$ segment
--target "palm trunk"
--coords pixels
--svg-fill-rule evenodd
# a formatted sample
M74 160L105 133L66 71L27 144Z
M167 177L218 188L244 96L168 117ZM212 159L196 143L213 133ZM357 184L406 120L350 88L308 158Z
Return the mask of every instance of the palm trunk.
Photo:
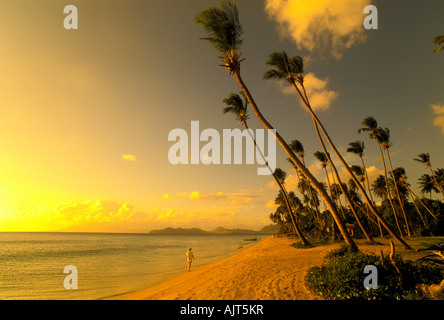
M315 208L317 216L317 219L320 224L321 217L321 214L319 210L319 206L317 197L316 196L313 192L313 190L310 183L308 183L309 191L313 201ZM303 157L301 157L301 160L304 167L305 165L305 161Z
M263 160L267 166L278 185L284 197L284 198L288 212L290 216L292 223L296 233L303 244L303 246L310 246L310 244L306 238L301 231L297 223L294 218L293 211L289 202L288 195L286 191L283 186L270 167L267 160L258 146L253 136L252 136L247 124L246 121L242 121L245 128L250 135L251 139L252 139L256 149L257 149L261 156Z
M383 155L382 149L378 140L376 136L375 139L378 145L380 152L383 165L384 169L384 174L387 192L388 197L392 208L396 223L401 236L402 237L403 235L398 219L396 210L393 203L392 199L388 182L387 171L384 158Z
M395 178L393 171L392 165L389 153L388 148L386 148L387 157L389 161L390 168L393 180L397 194L398 200L403 213L406 225L407 231L408 236L411 236L409 225L405 211L401 198L397 184Z
M365 176L368 190L373 207L374 205L374 199L373 199L370 186L369 181L368 173L362 156L360 156L361 162L363 166L363 169L365 173ZM381 223L379 219L378 220L378 225L380 233L380 236L383 237L383 232L381 227ZM369 206L367 203L367 212L369 207Z
M352 205L347 193L343 186L338 172L327 150L323 140L320 134L318 125L315 119L312 117L318 138L320 142L324 152L331 167L333 174L333 180L336 177L339 186L346 200L349 204L353 214L360 228L363 232L365 236L370 243L374 243L375 242L371 236L367 231L364 226L360 218ZM309 101L304 87L303 87L305 98L308 105L309 105ZM341 211L343 212L342 206L338 195L339 204L341 205ZM343 213L344 218L345 220L345 214ZM327 178L328 180L328 173ZM331 189L330 192L331 194Z
M293 81L292 85L296 90L306 106L311 115L316 121L327 140L329 144L353 180L358 187L365 199L374 215L380 220L383 225L391 235L407 249L412 249L401 237L394 232L389 224L385 220L370 200L368 196L360 183L356 178L348 165L333 143L330 137L326 131L322 124L313 111L309 103L303 98L302 94L299 89ZM305 88L302 86L304 89L305 92Z
M438 221L438 219L430 210L420 199L407 185L408 184L404 184L404 185L410 192L410 193L414 195L414 196L423 206L434 218L434 219Z
M340 217L336 209L334 204L324 189L307 168L302 164L282 137L275 131L275 138L296 166L319 193L324 200L331 211L331 213L339 228L346 242L353 251L359 251L358 247L348 233L344 223ZM274 130L274 129L266 119L262 115L248 89L242 79L240 73L240 69L235 69L234 74L239 85L243 91L259 121L263 124L266 129L270 130Z

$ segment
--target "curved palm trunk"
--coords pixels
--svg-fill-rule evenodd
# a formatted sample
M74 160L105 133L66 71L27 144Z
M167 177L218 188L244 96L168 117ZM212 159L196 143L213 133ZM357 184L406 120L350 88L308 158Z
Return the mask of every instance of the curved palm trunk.
M287 209L289 214L294 228L296 233L303 244L303 246L310 246L310 244L306 238L301 231L297 223L294 218L293 212L291 208L292 208L289 201L287 192L286 191L283 186L270 167L267 160L258 146L254 138L251 134L247 125L246 121L242 121L245 128L249 134L256 148L259 152L261 156L281 190L282 194L283 194Z
M408 184L404 184L404 186L408 189L410 193L414 195L414 196L422 205L434 218L434 219L438 221L438 219L431 211L420 199L407 185Z
M417 205L416 204L415 200L413 195L408 188L406 189L409 191L411 198L412 196L413 203L416 209L422 220L425 227L428 228L428 224L426 222Z
M344 239L353 251L359 251L357 246L349 234L332 201L324 189L311 173L300 161L294 154L292 150L276 130L275 137L276 139L286 153L296 166L319 193L324 200L330 210L333 217L337 224ZM240 69L235 69L234 74L239 85L243 91L259 121L263 124L266 129L271 130L275 130L263 116L257 106L248 89L242 79L240 73Z
M339 152L326 131L321 122L316 115L312 109L310 105L304 98L301 92L294 82L291 82L292 85L296 90L313 118L316 122L318 124L332 149L343 165L357 186L364 197L374 215L380 220L382 224L390 234L393 237L399 242L407 249L412 249L401 237L394 232L389 224L385 220L370 200L367 194L360 183L354 175L350 168ZM305 93L305 90L303 84L302 86Z
M389 161L390 168L393 180L397 194L398 200L403 213L406 225L407 231L408 236L411 236L410 228L409 225L405 211L401 198L397 184L395 178L393 171L392 165L389 153L388 148L386 148L387 157Z

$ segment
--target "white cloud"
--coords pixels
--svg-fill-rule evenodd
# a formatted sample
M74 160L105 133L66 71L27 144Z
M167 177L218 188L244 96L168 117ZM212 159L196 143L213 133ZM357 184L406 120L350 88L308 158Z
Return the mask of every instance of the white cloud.
M331 105L334 100L339 96L338 92L328 89L329 78L327 77L323 79L319 78L313 73L307 73L304 78L304 86L307 92L310 104L313 110L327 110ZM284 94L291 95L297 95L296 91L293 87L286 85L284 87L282 82L277 82L281 85L280 89ZM300 101L301 106L305 107L302 101Z
M332 56L337 59L341 58L344 51L353 45L365 41L365 30L363 27L363 21L365 17L364 10L365 6L371 4L371 0L318 0L314 1L300 0L266 0L265 9L271 19L277 22L281 36L292 39L297 45L299 49L306 49L311 52L321 52Z

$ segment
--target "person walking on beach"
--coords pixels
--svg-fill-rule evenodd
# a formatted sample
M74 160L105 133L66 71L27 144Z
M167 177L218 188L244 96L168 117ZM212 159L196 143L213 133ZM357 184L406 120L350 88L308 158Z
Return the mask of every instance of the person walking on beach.
M192 261L194 260L194 257L191 246L186 253L186 258L188 265L188 271L190 271Z

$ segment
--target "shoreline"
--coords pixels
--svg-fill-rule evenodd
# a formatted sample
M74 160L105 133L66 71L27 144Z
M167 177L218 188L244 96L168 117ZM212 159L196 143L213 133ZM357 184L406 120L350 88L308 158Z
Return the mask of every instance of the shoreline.
M311 266L321 264L326 253L333 249L340 247L341 243L304 249L297 249L291 246L298 239L288 238L274 238L270 236L223 260L195 268L177 275L160 284L144 289L123 295L118 299L125 300L256 300L315 300L315 296L305 287L304 280L306 270Z
M310 248L296 248L290 245L299 241L295 238L282 238L270 236L226 259L194 268L189 272L185 271L157 285L120 296L119 300L321 300L305 287L305 278L306 272L310 267L322 265L325 255L332 250L340 248L345 242L321 245ZM361 252L379 255L381 249L385 255L390 253L390 239L382 238L374 238L379 244L368 244L365 239L355 239ZM395 242L396 252L404 259L417 259L421 253L403 248ZM412 238L407 241L414 249L420 247L421 240L425 242L427 238Z

